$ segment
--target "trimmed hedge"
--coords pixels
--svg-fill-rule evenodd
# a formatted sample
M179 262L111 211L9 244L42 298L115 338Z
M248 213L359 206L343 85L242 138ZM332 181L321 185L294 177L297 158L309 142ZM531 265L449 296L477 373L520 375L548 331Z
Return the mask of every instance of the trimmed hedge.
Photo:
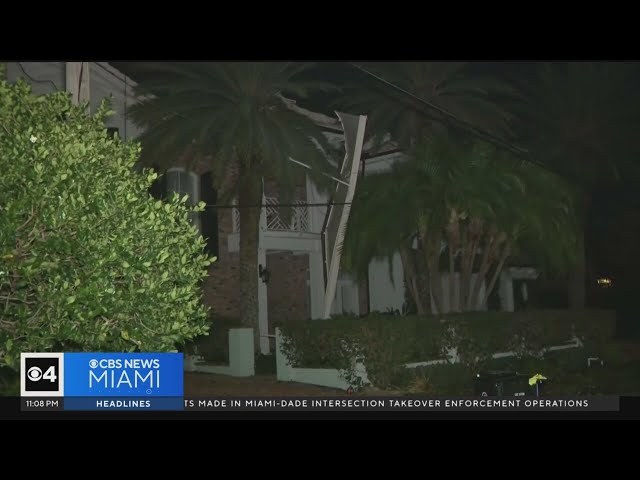
M406 377L404 364L445 358L449 349L456 348L461 364L467 371L481 369L488 365L494 353L514 351L517 359L540 357L545 347L561 345L577 337L585 344L584 354L597 355L605 342L612 338L615 330L615 313L604 310L571 311L567 310L533 310L518 312L479 312L438 316L393 316L374 314L364 317L340 316L329 319L304 322L283 322L279 324L284 337L283 347L284 353L294 367L339 369L346 380L355 386L361 386L362 382L353 369L358 361L365 365L369 379L376 387L387 388L394 387L398 379Z

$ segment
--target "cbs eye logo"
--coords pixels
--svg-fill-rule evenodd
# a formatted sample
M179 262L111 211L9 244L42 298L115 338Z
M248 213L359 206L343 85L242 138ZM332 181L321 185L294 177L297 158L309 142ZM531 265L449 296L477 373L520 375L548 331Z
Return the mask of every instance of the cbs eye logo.
M47 368L46 372L43 373L41 369L36 366L31 367L27 372L27 379L33 382L37 382L41 380L47 380L52 383L55 383L57 379L56 372L56 366L52 365Z
M31 396L40 394L43 396L60 396L63 394L62 389L62 377L63 361L62 354L50 354L28 353L22 355L22 367L21 390L23 396Z

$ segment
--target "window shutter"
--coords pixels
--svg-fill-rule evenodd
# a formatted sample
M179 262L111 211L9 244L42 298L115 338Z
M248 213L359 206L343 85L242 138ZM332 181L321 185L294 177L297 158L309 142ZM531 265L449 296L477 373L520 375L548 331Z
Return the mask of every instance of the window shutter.
M219 257L218 213L216 208L212 207L217 201L217 192L213 186L213 177L211 172L203 174L200 178L200 199L208 205L200 215L201 221L201 232L207 243L207 250L209 255Z

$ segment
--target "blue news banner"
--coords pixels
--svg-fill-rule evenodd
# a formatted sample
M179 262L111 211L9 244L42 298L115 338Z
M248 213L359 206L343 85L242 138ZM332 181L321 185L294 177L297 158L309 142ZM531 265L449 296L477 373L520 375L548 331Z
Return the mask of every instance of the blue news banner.
M533 411L620 411L619 397L538 398L529 396L461 398L346 397L304 398L216 398L206 399L184 398L184 359L182 353L22 353L21 358L21 411L67 410L84 411L116 410L121 411L220 410L247 411L305 410L328 411L368 410L373 411Z
M109 410L184 410L184 362L182 353L22 353L21 383L22 410L82 410L86 411Z

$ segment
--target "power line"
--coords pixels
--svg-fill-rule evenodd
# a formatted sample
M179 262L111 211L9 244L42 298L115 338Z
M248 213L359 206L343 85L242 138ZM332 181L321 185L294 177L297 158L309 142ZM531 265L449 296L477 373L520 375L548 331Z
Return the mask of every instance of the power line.
M30 80L35 83L39 83L43 84L47 83L51 84L56 91L59 90L58 86L53 81L49 79L45 80L36 79L29 74L25 69L21 62L16 62L16 63L24 75Z
M337 205L337 206L346 205L350 205L354 202L321 202L319 203L291 203L269 204L246 204L242 205L234 204L209 204L205 205L205 208L256 208L269 207L273 208L286 207L317 207Z
M95 66L96 65L104 71L106 72L121 82L125 82L126 84L126 75L124 75L124 73L122 78L98 62L95 62Z
M426 100L378 75L353 62L348 62L348 64L369 76L416 101L454 121L459 126L467 130L473 134L497 146L507 150L524 160L547 170L552 171L549 167L531 158L528 151L520 147L513 145L490 133L482 130L459 118L454 114L435 104Z

